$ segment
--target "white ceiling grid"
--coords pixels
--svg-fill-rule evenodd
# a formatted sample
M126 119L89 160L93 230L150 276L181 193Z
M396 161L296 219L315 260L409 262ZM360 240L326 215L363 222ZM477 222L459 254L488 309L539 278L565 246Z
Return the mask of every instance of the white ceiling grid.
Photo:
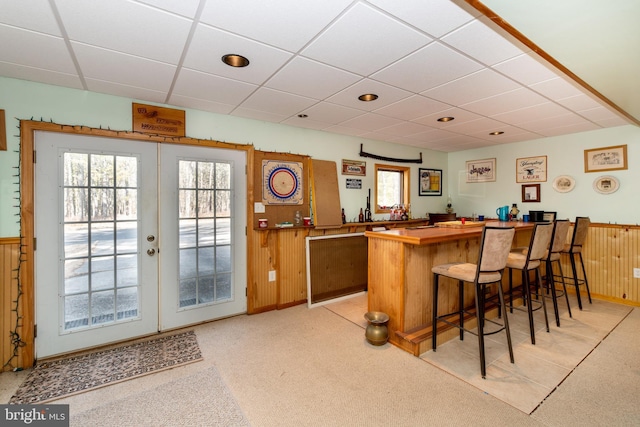
M463 1L426 0L326 0L319 2L292 0L112 0L108 1L88 0L0 0L0 75L160 103L386 141L448 152L627 124L628 120L553 68ZM252 62L246 68L230 68L219 59L229 53L242 54ZM358 95L375 92L380 98L370 103L357 100ZM436 122L442 116L456 117L449 123ZM491 136L492 131L504 131L503 135Z

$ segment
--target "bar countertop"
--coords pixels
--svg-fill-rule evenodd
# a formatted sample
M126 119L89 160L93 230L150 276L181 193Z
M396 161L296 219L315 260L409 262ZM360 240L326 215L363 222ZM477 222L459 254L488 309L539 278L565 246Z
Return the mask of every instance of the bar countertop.
M531 222L514 221L510 222L490 221L485 221L482 226L470 226L463 228L441 227L437 226L408 227L382 231L366 231L365 236L369 238L376 238L397 241L415 245L422 245L457 240L463 237L481 235L484 225L492 227L513 227L517 229L530 229L534 227L535 223Z

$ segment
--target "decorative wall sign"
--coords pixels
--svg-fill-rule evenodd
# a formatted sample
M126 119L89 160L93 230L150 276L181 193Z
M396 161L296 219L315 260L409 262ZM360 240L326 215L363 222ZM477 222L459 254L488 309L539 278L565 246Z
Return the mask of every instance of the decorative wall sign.
M614 146L584 150L584 154L585 172L595 172L617 170L625 170L628 168L627 163L627 145L620 145L618 146Z
M547 182L547 156L538 156L534 157L520 158L516 159L516 178L518 183L535 182Z
M442 196L442 170L436 169L429 169L419 168L419 196Z
M540 195L540 184L523 184L522 187L522 202L541 202Z
M487 182L496 181L496 158L492 158L488 159L466 161L466 183Z
M358 161L342 159L342 175L351 175L366 176L366 161Z
M294 162L263 160L262 163L262 203L269 205L299 205L303 204L303 182L302 178L303 166L301 162Z
M572 191L575 186L575 180L570 176L566 175L562 175L555 178L552 184L555 191L562 193L566 193Z
M619 189L620 185L618 179L612 176L601 176L594 181L593 186L594 190L601 194L610 194L615 192Z
M346 179L346 188L349 189L361 189L362 187L362 180L360 179Z
M185 111L135 103L132 103L132 110L133 131L149 134L158 135L165 135L175 137L184 137L186 124L185 117Z

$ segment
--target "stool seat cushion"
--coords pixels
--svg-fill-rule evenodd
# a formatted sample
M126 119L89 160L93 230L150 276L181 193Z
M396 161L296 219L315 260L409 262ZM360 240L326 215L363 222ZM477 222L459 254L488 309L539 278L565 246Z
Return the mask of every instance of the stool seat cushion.
M522 270L524 269L527 262L527 255L520 252L513 252L513 251L509 253L507 261L507 268L517 269ZM526 269L531 270L537 268L541 265L539 260L530 260Z
M468 282L475 283L475 277L478 266L476 264L468 263L451 263L449 264L444 264L435 266L431 269L433 273ZM489 283L496 282L501 280L501 272L481 272L479 276L478 283Z
M554 252L550 254L550 258L549 256L545 256L545 259L549 259L549 261L556 261L560 260L561 256L561 254L557 252Z

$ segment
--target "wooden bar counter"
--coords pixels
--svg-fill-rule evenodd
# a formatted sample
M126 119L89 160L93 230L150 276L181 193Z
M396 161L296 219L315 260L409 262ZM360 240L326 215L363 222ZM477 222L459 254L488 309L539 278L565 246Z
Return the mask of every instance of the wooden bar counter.
M481 235L485 224L489 226L516 227L514 246L528 246L534 223L489 221L483 224L469 223L456 227L456 222L446 223L438 227L411 227L382 231L368 231L364 233L368 240L368 310L384 312L389 315L389 342L417 356L431 349L432 284L433 280L431 268L436 265L454 262L477 262ZM445 312L451 312L457 308L457 286L441 286L438 305ZM474 306L474 296L471 285L465 285L465 306ZM508 283L507 274L503 274L503 286ZM443 335L448 334L445 328ZM453 336L450 331L447 336Z

